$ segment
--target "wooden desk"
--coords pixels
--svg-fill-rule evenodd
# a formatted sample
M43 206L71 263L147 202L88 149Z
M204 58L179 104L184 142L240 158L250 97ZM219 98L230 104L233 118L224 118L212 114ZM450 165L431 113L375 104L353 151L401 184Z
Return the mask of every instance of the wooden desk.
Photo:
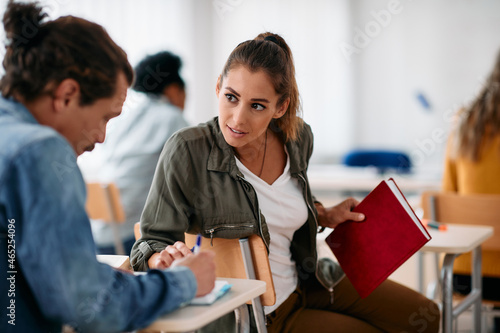
M398 185L405 194L410 193L421 192L425 190L431 190L440 189L441 176L434 171L424 171L407 174L387 173L382 175L378 174L376 168L366 167L348 167L341 165L310 165L308 172L308 177L313 193L317 191L326 192L369 192L383 180L391 177L395 179Z
M422 249L422 251L441 253L445 253L441 270L442 290L442 323L443 333L451 333L453 320L465 310L474 304L474 312L473 312L475 332L481 332L481 298L482 288L481 267L482 263L481 250L481 244L487 239L493 235L493 227L476 225L459 225L447 224L448 228L447 232L433 229L428 230L432 238ZM458 255L472 251L472 289L469 295L461 302L454 307L452 303L453 289L453 266L454 260ZM420 266L420 277L422 280L423 272L423 265Z
M258 280L220 278L226 280L232 284L231 290L225 295L211 305L207 306L186 306L161 317L154 322L148 327L140 331L141 333L146 332L157 332L161 331L168 332L187 332L196 330L210 323L228 313L233 311L238 308L242 308L240 314L248 316L248 311L246 302L264 293L266 289L266 283Z
M129 257L125 255L97 255L97 259L98 261L109 265L112 267L128 271L132 271L132 268L129 259Z

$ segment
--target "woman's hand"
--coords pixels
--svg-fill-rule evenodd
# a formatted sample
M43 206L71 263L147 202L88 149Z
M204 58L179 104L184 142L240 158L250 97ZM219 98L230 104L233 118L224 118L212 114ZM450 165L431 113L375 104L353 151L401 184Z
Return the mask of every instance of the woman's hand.
M185 243L179 241L171 245L167 246L163 251L154 254L149 258L148 263L149 268L154 269L164 269L170 267L174 260L183 258L189 256L193 254L189 248L187 247Z
M353 198L349 198L334 207L325 208L322 204L318 203L315 204L318 212L318 222L321 227L335 228L338 225L344 222L349 220L359 222L364 220L365 218L364 214L351 211L359 202Z

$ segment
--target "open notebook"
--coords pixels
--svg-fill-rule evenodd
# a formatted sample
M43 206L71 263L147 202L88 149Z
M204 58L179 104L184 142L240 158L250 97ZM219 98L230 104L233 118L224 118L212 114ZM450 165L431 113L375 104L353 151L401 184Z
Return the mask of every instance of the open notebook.
M209 305L213 303L225 294L231 289L232 285L228 281L222 280L216 280L215 285L211 292L203 296L196 297L190 302L185 303L181 306L189 305L187 304L196 305ZM147 274L147 272L134 272L134 275L143 275Z
M213 303L218 299L225 294L231 289L232 285L228 282L224 280L216 280L215 285L212 291L209 293L205 295L200 297L196 297L192 300L190 304L193 305L209 305Z

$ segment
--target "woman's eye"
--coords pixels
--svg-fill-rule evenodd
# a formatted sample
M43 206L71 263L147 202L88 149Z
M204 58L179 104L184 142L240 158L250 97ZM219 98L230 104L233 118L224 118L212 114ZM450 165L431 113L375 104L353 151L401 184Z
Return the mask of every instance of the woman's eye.
M235 102L237 100L235 96L231 94L225 94L226 97L228 101L233 102Z
M262 104L254 103L252 104L252 108L253 108L258 111L261 111L265 109L265 108Z

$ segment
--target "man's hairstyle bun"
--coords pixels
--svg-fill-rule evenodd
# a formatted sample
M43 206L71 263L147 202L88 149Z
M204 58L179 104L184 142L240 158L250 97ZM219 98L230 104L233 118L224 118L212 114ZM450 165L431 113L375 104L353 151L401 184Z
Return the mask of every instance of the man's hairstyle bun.
M9 1L3 17L3 23L8 43L6 47L14 49L21 47L26 47L40 37L41 31L41 26L44 20L48 15L43 12L42 8L36 5L36 3L15 3L11 0Z

